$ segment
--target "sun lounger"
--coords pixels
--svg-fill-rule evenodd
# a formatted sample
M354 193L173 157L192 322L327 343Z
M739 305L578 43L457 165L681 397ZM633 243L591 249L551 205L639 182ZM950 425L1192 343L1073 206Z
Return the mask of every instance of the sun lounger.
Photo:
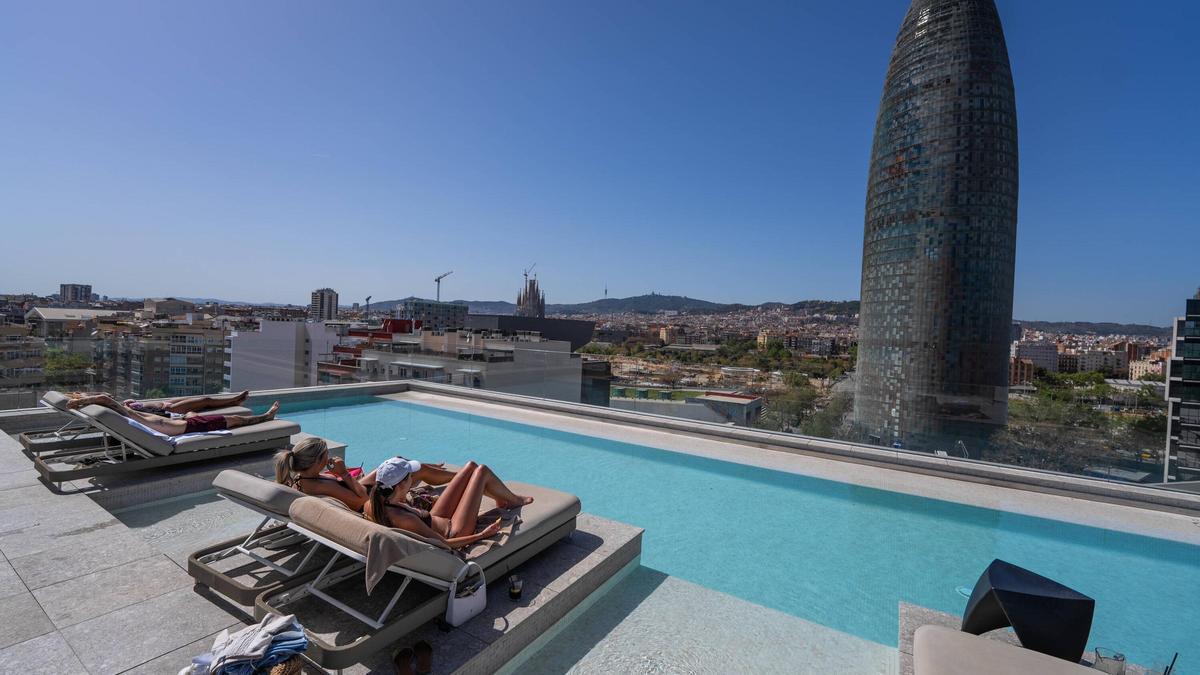
M113 475L207 460L258 451L279 449L288 446L291 435L300 432L299 426L289 421L277 420L237 428L221 434L189 434L171 439L147 432L131 424L129 419L105 407L91 404L78 411L90 419L90 423L117 443L98 449L65 450L52 453L40 453L33 456L34 466L47 482L60 484L65 481L98 476Z
M397 530L382 527L339 505L314 497L305 497L292 502L290 528L337 552L314 579L291 579L278 589L262 593L255 601L255 615L294 613L306 629L310 641L308 655L325 668L341 669L363 660L445 613L451 585L480 578L501 580L507 572L574 531L581 504L576 496L546 488L512 482L507 484L517 493L535 497L534 503L513 511L520 516L512 531L494 546L476 546L465 558ZM369 596L364 589L364 564L368 559L368 543L374 534L378 550L379 532L395 538L392 543L403 548L407 555L391 565L386 575ZM494 509L494 503L485 498L480 512ZM339 567L347 558L359 564Z
M1033 673L1041 675L1083 675L1099 672L1082 665L995 640L935 625L924 625L915 631L913 647L913 675L956 675L967 672L977 675L1027 675Z
M221 542L197 551L188 558L188 572L196 581L243 605L252 605L259 594L276 588L289 579L305 571L320 545L286 527L290 520L288 509L295 500L305 496L298 490L236 470L224 470L212 481L218 495L264 517L249 535ZM237 564L228 560L236 556L250 558Z
M96 426L93 419L79 409L74 409L67 406L71 399L58 391L47 391L38 403L61 413L66 419L65 423L55 431L21 433L18 439L30 454L35 454L70 449L93 448L104 448L115 443L104 430ZM204 414L235 415L248 415L253 413L249 408L237 406L231 406L223 408L206 411Z

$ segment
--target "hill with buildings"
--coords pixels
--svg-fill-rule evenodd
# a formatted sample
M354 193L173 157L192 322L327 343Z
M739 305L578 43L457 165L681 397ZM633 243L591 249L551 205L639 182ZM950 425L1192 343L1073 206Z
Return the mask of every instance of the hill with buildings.
M1023 328L1050 333L1085 335L1091 334L1098 335L1119 335L1142 336L1161 338L1169 338L1172 334L1172 328L1140 324L1124 324L1104 322L1064 322L1030 321L1017 320Z
M793 303L772 302L753 305L738 303L720 303L684 296L651 293L627 298L606 298L583 303L546 304L546 314L569 315L636 313L652 314L665 311L705 314L714 314L757 309L784 309L811 314L855 315L860 305L857 300L845 301L805 300ZM504 301L452 300L456 303L467 304L472 314L515 314L516 304ZM372 306L376 308L392 307L414 297L393 300L373 301Z

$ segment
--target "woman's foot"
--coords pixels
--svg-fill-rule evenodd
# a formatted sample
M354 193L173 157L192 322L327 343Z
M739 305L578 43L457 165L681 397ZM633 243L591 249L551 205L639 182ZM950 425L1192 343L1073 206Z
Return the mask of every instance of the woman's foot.
M534 499L533 497L515 495L518 500L511 502L499 500L495 500L498 508L505 509L515 508L533 503Z
M427 641L421 640L414 645L413 650L415 654L416 668L417 675L426 675L432 671L432 662L433 652L432 647Z
M414 653L412 648L405 647L398 650L393 656L393 663L396 675L411 675L414 673L413 666Z
M232 402L241 404L240 403L245 401L248 397L250 393L250 390L245 390L232 399Z
M280 403L277 401L275 401L265 414L265 420L269 421L274 419L280 407Z

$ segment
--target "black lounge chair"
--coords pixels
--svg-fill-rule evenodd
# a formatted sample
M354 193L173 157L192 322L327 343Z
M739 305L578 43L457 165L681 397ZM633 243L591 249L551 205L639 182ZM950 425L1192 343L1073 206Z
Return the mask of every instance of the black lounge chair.
M1094 600L1052 580L997 558L991 563L978 580L968 602L961 627L962 631L977 635L1000 628L1011 626L1023 647L1075 663L1079 662L1086 648L1094 611Z

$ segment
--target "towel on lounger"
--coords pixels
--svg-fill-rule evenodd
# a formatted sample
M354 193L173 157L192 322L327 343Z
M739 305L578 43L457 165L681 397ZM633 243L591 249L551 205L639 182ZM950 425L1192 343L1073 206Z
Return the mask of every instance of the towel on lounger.
M174 446L183 439L199 436L218 435L231 435L232 431L227 429L223 430L216 430L205 432L197 432L184 434L176 436L171 436L160 432L136 420L130 418L126 418L130 425L141 430Z

